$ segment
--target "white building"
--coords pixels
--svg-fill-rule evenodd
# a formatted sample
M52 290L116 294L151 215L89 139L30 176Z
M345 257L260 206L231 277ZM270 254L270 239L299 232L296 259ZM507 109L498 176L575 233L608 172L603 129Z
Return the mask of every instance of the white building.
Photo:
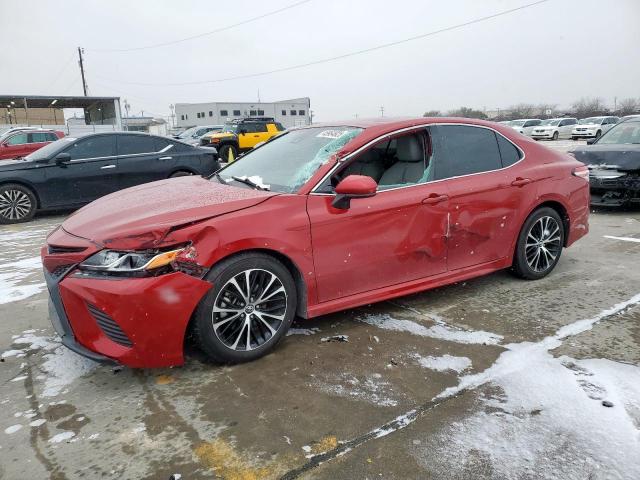
M175 103L176 126L183 127L223 124L227 121L249 117L272 117L286 128L310 124L310 99L306 97L274 102L220 102L198 103Z

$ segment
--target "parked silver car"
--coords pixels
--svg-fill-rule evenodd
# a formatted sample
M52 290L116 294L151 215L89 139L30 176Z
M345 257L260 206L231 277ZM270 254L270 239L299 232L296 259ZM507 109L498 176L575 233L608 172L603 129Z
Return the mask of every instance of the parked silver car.
M581 138L600 138L600 136L612 128L619 120L619 118L614 116L599 116L597 117L592 117L581 119L573 129L571 135L574 140Z
M511 121L510 126L516 130L520 133L524 135L530 136L534 128L543 121L539 119L518 119Z
M571 133L574 127L579 121L575 118L571 117L569 118L555 118L542 121L541 124L534 128L531 136L536 140L545 139L557 140L559 138L571 138Z

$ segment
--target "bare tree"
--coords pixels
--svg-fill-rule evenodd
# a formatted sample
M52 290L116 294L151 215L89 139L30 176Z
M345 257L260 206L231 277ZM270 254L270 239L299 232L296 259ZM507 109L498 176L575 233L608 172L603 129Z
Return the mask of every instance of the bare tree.
M551 118L555 118L557 115L557 104L552 104L540 103L536 108L537 111L536 116L542 119ZM550 111L550 114L545 112Z
M574 113L578 118L582 118L594 116L604 115L608 112L601 98L583 98L573 103L572 108Z
M636 113L640 111L640 99L632 98L628 98L622 99L618 102L618 113L622 115L627 115Z
M486 119L487 115L483 112L479 110L475 110L471 108L467 107L460 107L460 108L448 112L448 116L459 117L471 118L482 119Z
M429 110L431 111L426 111L423 115L423 117L438 117L442 116L441 111L437 110Z
M521 103L516 105L509 107L510 112L510 116L515 119L528 118L532 118L535 114L536 107L532 104L525 103Z

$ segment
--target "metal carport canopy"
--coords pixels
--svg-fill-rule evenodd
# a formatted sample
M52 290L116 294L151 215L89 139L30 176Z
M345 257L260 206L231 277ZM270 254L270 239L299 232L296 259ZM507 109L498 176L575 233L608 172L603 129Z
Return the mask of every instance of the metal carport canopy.
M0 107L21 108L25 108L25 99L28 108L90 108L98 104L112 103L119 100L120 97L68 96L11 95L0 95Z

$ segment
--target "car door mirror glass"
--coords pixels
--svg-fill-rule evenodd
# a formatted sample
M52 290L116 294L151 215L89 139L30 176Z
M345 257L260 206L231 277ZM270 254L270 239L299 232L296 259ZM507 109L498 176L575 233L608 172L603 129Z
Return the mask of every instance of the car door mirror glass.
M245 129L240 129L239 132L241 135L245 135L247 134L247 130Z
M376 195L378 185L374 179L368 176L362 175L349 175L341 181L338 184L335 188L336 195L331 203L335 208L342 209L346 209L350 208L350 200L354 198L366 198Z

